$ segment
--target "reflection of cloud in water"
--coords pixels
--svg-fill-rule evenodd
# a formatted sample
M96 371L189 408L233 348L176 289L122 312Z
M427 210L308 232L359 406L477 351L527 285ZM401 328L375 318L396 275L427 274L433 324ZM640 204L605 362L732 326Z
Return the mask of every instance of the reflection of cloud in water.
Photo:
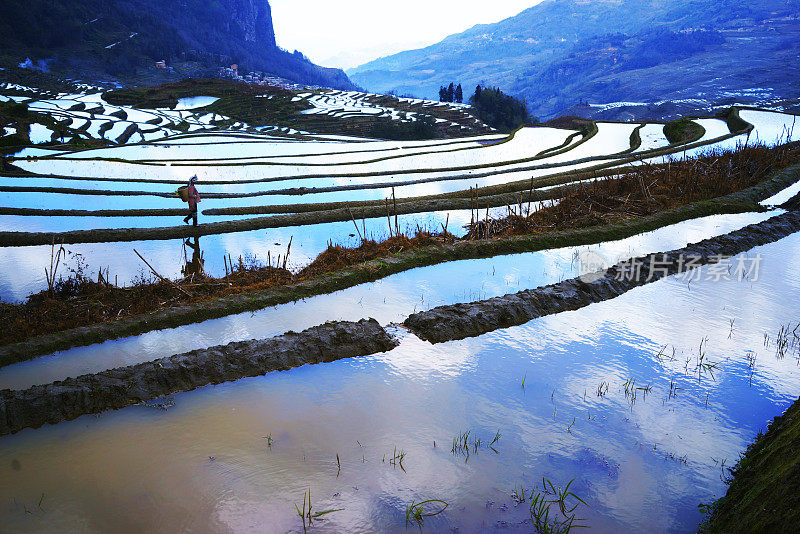
M575 248L450 262L402 272L378 281L284 305L165 330L92 346L75 348L60 354L60 366L49 366L35 361L22 363L6 370L0 384L29 384L47 382L75 373L108 368L166 356L171 354L235 341L273 336L290 330L300 330L331 320L356 320L372 316L383 324L404 320L409 314L441 305L479 300L552 283L574 276L577 266L572 260ZM646 247L626 245L639 242L639 235L609 245L633 253L642 254L684 246L688 240L710 237L708 222L700 218L650 232ZM163 275L170 273L169 264L178 271L184 263L183 248L180 241L123 244L135 248ZM720 226L713 225L714 234L722 233L768 217L770 214L740 214L707 218L720 221ZM208 236L200 240L206 271L220 268L225 248L216 248L220 241ZM272 255L285 252L288 236L271 234L266 246L273 246ZM122 267L131 270L131 276L144 271L144 267L131 251ZM92 265L92 258L102 257L97 249L109 251L119 250L109 244L88 245L95 255L87 258ZM50 247L33 247L48 264ZM230 234L222 239L246 239L248 234ZM111 276L124 273L111 264ZM261 242L265 241L259 231L251 233ZM574 331L585 331L582 325L574 325ZM26 279L18 279L13 282L21 285ZM0 249L0 254L17 249ZM148 244L158 245L155 249L147 249ZM18 268L16 274L29 272ZM665 313L672 308L664 307Z
M448 376L456 375L475 370L477 355L473 352L451 344L432 345L421 340L412 334L404 334L400 329L399 334L403 340L404 350L388 352L379 356L381 361L400 374L411 377L419 381L434 382Z
M749 433L738 430L744 416L740 410L729 411L721 421L718 411L722 405L739 402L754 410L756 402L739 400L756 394L761 409L767 404L784 404L795 395L798 385L797 365L789 358L781 361L768 354L757 362L759 366L750 389L745 350L763 348L763 330L793 319L793 306L785 286L797 287L798 277L777 262L766 262L761 283L735 282L695 282L691 288L672 279L631 291L616 299L593 305L586 309L541 319L538 329L569 334L570 330L583 329L580 344L600 348L608 338L628 352L643 354L636 359L605 350L600 358L622 358L629 368L613 371L606 377L599 376L592 362L582 362L591 368L591 382L605 380L611 385L607 399L615 399L622 407L629 402L620 391L625 380L635 378L639 387L653 386L653 390L646 397L641 390L629 416L637 427L661 429L654 435L637 438L679 457L689 453L689 460L705 467L712 479L719 469L711 457L733 459L749 438ZM713 380L707 371L698 382L696 368L700 340L708 338L706 361L720 362ZM767 260L783 257L787 248L797 249L797 239L792 238L762 248ZM586 387L586 370L582 367L578 374L564 378L575 399L582 394L581 387ZM655 356L662 345L675 346L678 360L670 363L671 349L661 361ZM676 398L668 400L670 379L681 387ZM751 314L759 302L771 302L770 308ZM729 337L732 316L740 324ZM668 310L660 306L658 302L669 302ZM709 410L705 406L706 393L709 397ZM592 387L587 394L597 396ZM600 403L595 397L590 404ZM688 372L684 368L689 357Z
M0 445L0 466L19 457L25 471L0 490L0 498L36 502L42 492L62 506L47 515L49 527L55 514L66 523L97 524L107 529L159 519L169 528L202 518L204 525L235 528L266 519L287 529L298 527L293 505L310 486L316 509L344 508L346 512L331 515L330 528L339 531L402 529L402 510L412 499L443 498L459 513L440 517L442 530L459 525L463 530L515 516L514 507L499 515L497 508L508 500L497 490L510 491L520 481L528 489L545 475L560 487L576 478L571 489L588 502L581 515L592 528L616 532L652 528L685 531L697 528L697 502L708 502L724 493L720 461L730 467L759 429L793 400L800 383L800 371L792 359L768 362L775 375L757 375L750 388L743 353L783 321L796 320L793 294L800 281L783 258L800 248L800 234L758 249L764 254L762 280L756 283L661 281L629 292L615 299L470 339L432 346L406 334L401 345L389 353L298 368L175 395L176 407L162 413L137 407L6 437ZM466 280L475 285L484 283L493 267L510 265L483 259L415 270L371 284L291 305L107 343L74 351L84 366L103 350L112 361L122 351L137 359L146 351L163 356L164 351L292 327L335 315L375 316L382 322L416 304L413 287L425 292L427 300L443 299ZM660 345L670 343L689 355L702 337L709 337L709 358L722 362L716 381L667 366L654 357ZM498 428L502 432L497 455L485 449L468 460L450 454L450 440L463 430L488 440ZM632 404L621 389L628 377L653 390ZM396 448L405 452L405 473L381 460ZM591 387L604 380L611 384L605 397L598 398ZM109 516L107 494L126 504ZM87 457L103 476L85 478ZM682 387L676 398L667 399L670 378ZM772 300L769 315L747 309ZM729 340L728 317L743 318ZM63 366L71 355L37 360ZM17 516L4 514L4 524L16 526ZM29 528L40 519L20 514ZM271 450L264 444L267 434L275 440ZM142 485L146 483L148 500L141 502ZM343 467L337 479L336 454Z
M356 246L359 242L352 220L307 226L275 228L201 237L201 244L206 262L206 271L215 276L224 275L223 256L229 253L234 261L248 253L266 264L268 251L273 263L278 255L285 256L290 237L292 244L288 266L296 271L304 267L327 247L328 240L349 246ZM109 267L112 275L117 275L121 284L130 283L140 272L143 266L131 251L134 247L150 261L150 254L158 264L151 262L160 274L173 278L179 276L184 259L180 240L79 244L64 246L69 250L79 252L85 256L91 270L96 273L100 266ZM49 267L50 246L12 247L0 249L0 264L18 267L13 271L20 281L15 283L0 284L0 295L6 299L18 300L45 287L42 268ZM465 232L463 226L469 222L469 210L448 211L401 215L397 218L401 230L413 234L418 226L424 230L441 231L441 225L448 221L448 231L462 237ZM96 218L96 226L134 227L141 221L143 226L157 226L173 220L180 221L180 216L169 218L113 218L110 226L107 218ZM381 240L389 236L387 219L381 217L357 221L360 232L366 226L367 236ZM71 218L38 217L44 231L56 231L70 225ZM32 217L0 216L0 225L5 221L11 224L18 220L28 221ZM133 256L135 261L131 262L129 256Z

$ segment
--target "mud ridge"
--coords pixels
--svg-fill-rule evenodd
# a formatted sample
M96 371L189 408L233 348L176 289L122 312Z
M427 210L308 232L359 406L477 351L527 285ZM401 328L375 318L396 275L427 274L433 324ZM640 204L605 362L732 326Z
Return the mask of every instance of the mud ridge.
M185 216L187 212L187 208L179 209L138 209L116 210L90 210L56 209L24 208L9 207L0 207L0 215L31 216L56 216L79 217L134 217L157 216Z
M539 317L582 308L590 304L612 299L632 289L678 273L691 261L693 265L704 265L718 262L723 257L731 257L761 245L768 244L800 231L800 212L792 211L730 233L668 252L646 255L611 267L604 271L554 284L477 302L442 306L409 316L403 324L422 339L435 343L474 337L499 329L520 325ZM641 268L637 275L629 276L635 268Z
M269 339L244 341L192 351L157 360L36 386L23 390L0 390L0 435L15 433L25 428L37 428L45 424L74 419L82 415L95 414L136 404L174 393L192 390L206 385L217 384L305 365L373 354L390 350L399 343L373 319L356 322L329 322L297 333L291 332Z

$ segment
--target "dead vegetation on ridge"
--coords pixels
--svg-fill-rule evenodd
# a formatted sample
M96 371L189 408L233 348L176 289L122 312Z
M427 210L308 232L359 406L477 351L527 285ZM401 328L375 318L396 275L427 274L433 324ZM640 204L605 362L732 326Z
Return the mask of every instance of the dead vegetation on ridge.
M775 172L800 161L800 144L795 143L774 148L757 145L729 152L712 151L699 158L660 165L642 165L620 175L580 184L570 191L556 203L537 211L526 211L525 205L511 206L507 217L500 219L480 220L474 224L467 236L472 239L518 235L557 230L567 230L609 224L632 218L647 216L662 211L699 201L721 197L756 185Z

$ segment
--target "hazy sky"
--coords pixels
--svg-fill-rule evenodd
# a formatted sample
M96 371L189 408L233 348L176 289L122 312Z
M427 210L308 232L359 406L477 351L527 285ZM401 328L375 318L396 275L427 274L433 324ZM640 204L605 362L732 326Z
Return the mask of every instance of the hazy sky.
M480 23L493 23L514 15L542 0L495 0L490 2L470 0L408 0L389 2L382 0L313 0L304 2L299 0L270 0L278 45L291 51L299 49L316 63L333 67L350 68L382 56L409 49L430 45L453 33L458 33Z

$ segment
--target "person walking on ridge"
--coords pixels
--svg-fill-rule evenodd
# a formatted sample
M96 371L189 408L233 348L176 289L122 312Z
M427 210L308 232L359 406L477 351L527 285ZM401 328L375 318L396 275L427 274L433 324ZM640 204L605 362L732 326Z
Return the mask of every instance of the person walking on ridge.
M201 201L199 193L194 185L198 179L196 175L195 175L190 178L187 191L189 208L189 213L184 220L185 224L189 224L189 219L193 219L193 226L198 226L197 204Z

